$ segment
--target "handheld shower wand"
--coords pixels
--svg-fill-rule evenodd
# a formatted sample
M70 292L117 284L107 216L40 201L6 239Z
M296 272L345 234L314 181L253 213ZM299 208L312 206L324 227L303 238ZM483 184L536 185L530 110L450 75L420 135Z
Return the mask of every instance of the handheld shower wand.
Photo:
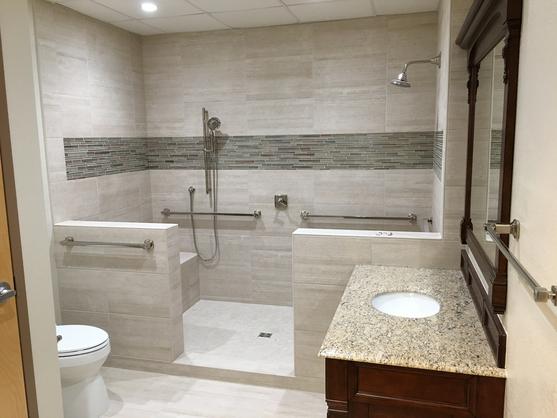
M200 259L204 262L212 262L217 259L219 252L219 246L217 228L218 194L218 144L216 132L221 125L220 120L216 117L209 118L208 110L204 108L202 110L203 136L203 152L205 176L205 185L206 193L209 197L209 203L213 210L213 216L214 249L209 257L203 257L200 253L198 246L196 231L193 212L194 212L194 197L195 189L192 185L188 188L190 203L190 216L194 245L196 251Z

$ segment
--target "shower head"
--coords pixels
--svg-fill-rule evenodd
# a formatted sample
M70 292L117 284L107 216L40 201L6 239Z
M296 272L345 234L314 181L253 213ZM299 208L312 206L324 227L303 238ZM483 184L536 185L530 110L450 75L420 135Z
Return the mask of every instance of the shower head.
M407 73L403 70L395 79L391 80L391 84L392 84L399 87L407 87L407 88L411 87L411 85L409 81L408 83L407 77Z
M207 122L207 126L210 130L214 131L218 129L221 125L221 120L216 117L211 117Z
M405 64L403 68L401 73L399 73L397 77L389 82L398 87L407 87L405 88L411 87L411 83L408 80L407 72L409 66L413 64L424 63L436 65L439 69L441 64L441 54L437 55L437 56L430 59L418 60L410 61Z

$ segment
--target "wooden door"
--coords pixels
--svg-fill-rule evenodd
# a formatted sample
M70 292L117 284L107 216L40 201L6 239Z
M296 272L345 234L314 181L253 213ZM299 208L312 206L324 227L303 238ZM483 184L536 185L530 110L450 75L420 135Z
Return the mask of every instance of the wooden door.
M9 294L0 294L0 418L28 418L28 413L25 386L16 297ZM11 289L15 289L11 247L8 226L3 165L0 157L0 283L6 283ZM4 142L6 136L9 131L7 124L7 110L5 104L5 92L2 55L0 51L0 135L4 136L0 142Z

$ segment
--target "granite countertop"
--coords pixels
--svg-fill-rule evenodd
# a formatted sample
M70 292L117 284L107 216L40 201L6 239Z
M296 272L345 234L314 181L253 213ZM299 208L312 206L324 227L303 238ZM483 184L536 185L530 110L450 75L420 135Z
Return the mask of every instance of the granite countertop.
M442 270L415 268L359 265L355 268L331 323L319 353L320 357L344 360L485 376L506 377L505 370L497 367L470 295L460 272L455 270ZM409 291L421 293L434 297L441 305L440 312L435 316L419 319L396 317L385 314L372 307L371 300L375 295L393 291Z

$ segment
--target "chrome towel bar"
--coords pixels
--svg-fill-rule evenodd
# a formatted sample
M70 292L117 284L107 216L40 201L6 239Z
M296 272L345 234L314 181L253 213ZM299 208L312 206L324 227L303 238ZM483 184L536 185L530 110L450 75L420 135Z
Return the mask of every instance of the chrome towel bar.
M300 217L304 220L311 218L331 218L344 219L367 220L402 220L407 221L413 224L417 222L417 215L413 213L403 217L399 217L377 216L378 217L370 216L363 216L341 215L318 215L312 214L306 210L301 210Z
M532 290L534 299L537 302L546 302L550 299L553 304L557 306L557 286L552 286L551 290L544 287L539 284L519 261L510 251L497 234L497 228L501 229L499 225L492 223L486 223L484 226L486 232L491 238L499 250L513 266L522 278ZM505 233L512 233L510 230ZM512 224L516 224L514 220Z
M77 241L71 236L67 236L64 240L60 241L61 245L70 247L79 246L111 246L133 248L140 248L146 250L152 250L154 247L154 243L151 239L147 239L142 243L133 243L111 242L82 241Z
M161 211L161 214L165 216L176 215L209 215L226 216L230 216L249 217L260 218L263 213L259 210L255 210L250 213L225 213L219 212L215 213L211 212L192 212L172 211L166 208Z

